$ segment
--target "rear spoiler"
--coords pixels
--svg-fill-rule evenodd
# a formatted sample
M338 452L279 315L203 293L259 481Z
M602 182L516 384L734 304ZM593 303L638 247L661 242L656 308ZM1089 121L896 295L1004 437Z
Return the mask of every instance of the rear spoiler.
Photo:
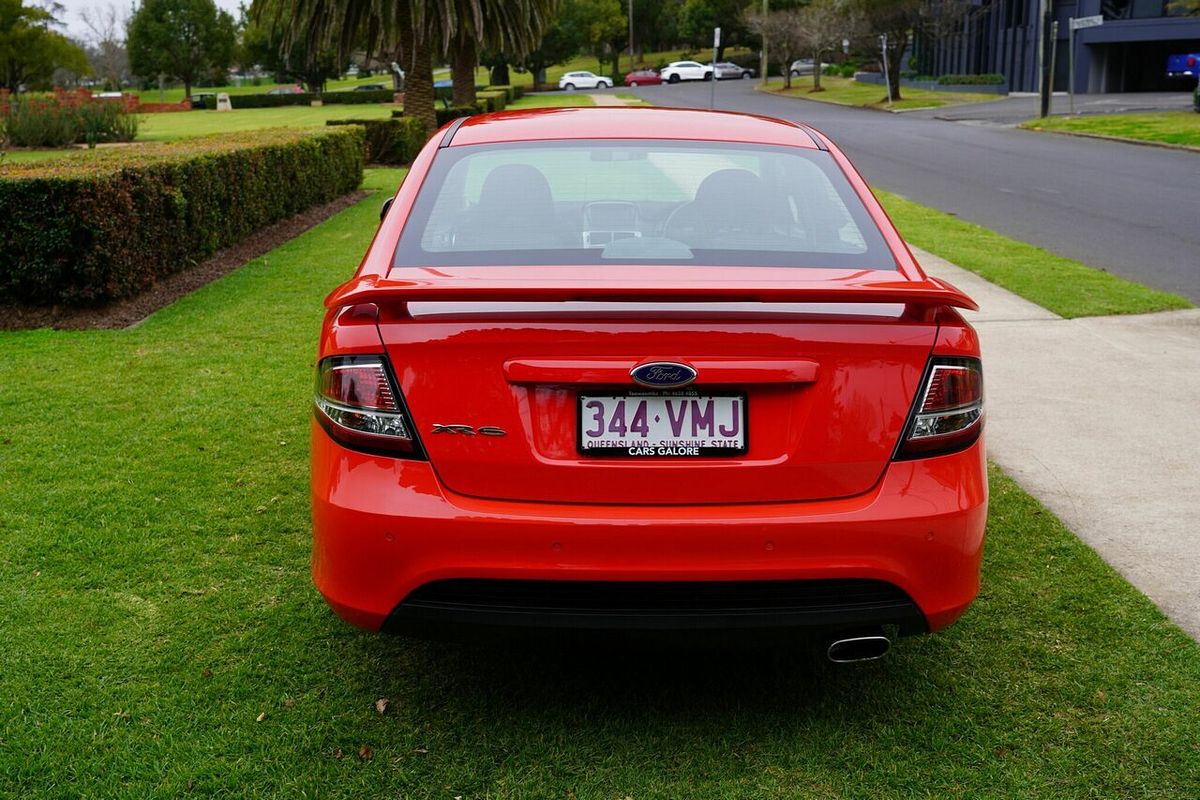
M366 275L352 280L329 295L325 306L333 308L371 302L470 301L554 302L571 301L652 302L750 302L856 304L901 304L926 308L949 307L978 310L976 302L949 283L934 277L896 280L894 272L870 271L842 280L781 280L777 269L766 279L760 269L734 280L707 280L692 272L686 281L660 274L650 276L645 268L633 280L631 275L606 272L602 281L596 277L596 270L585 276L571 269L558 273L538 267L535 274L515 277L512 271L501 268L475 268L450 270L421 270L423 277L404 279ZM890 279L879 280L881 274Z

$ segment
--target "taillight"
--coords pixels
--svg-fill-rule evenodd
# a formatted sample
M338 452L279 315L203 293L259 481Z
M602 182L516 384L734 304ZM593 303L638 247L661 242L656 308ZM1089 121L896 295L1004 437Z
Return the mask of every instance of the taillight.
M935 357L931 361L911 419L897 453L897 458L919 458L942 454L965 448L976 441L982 429L984 412L983 401L983 380L980 362L976 359Z
M419 453L414 433L390 374L386 359L382 356L344 356L326 358L320 362L317 372L314 406L317 419L333 439L350 448L395 456L405 455L413 456Z

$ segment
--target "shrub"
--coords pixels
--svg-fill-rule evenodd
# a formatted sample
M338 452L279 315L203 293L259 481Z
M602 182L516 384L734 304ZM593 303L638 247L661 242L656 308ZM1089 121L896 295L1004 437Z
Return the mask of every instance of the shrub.
M486 92L493 92L502 91L506 96L506 104L510 104L523 97L523 89L519 86L507 85L501 86L493 85L486 88Z
M326 124L332 126L356 125L364 128L364 158L367 163L390 164L408 164L414 159L431 134L420 120L413 117L394 116L388 119L357 119L329 120Z
M478 102L473 106L452 106L445 108L436 108L437 123L439 127L455 119L482 113L486 110L486 104ZM396 116L395 111L392 116Z
M235 109L252 108L268 108L298 105L310 105L317 96L310 93L280 94L273 95L262 93L260 94L244 94L230 95L231 108Z
M394 99L394 91L387 89L382 90L325 92L317 98L328 104L364 104L391 103Z
M131 141L137 136L138 118L133 111L137 101L132 97L95 100L87 90L72 92L57 90L53 95L43 96L0 97L0 141L7 139L12 145L34 147L61 147L75 143L91 144L120 141Z
M1006 83L1006 79L1004 75L1000 74L948 74L937 77L937 83L943 85L1002 85Z
M281 129L201 137L168 144L68 156L53 160L0 166L0 254L0 300L37 304L93 305L137 294L162 277L187 268L269 224L352 191L362 182L362 131L352 128L318 132Z
M297 105L309 105L314 101L318 100L325 104L372 104L393 102L394 92L386 90L327 92L322 94L310 93L298 93L270 95L265 93L255 94L242 94L229 95L232 109L281 107Z
M498 92L489 90L477 93L477 99L482 102L486 103L488 112L503 111L507 104L507 94L502 91Z

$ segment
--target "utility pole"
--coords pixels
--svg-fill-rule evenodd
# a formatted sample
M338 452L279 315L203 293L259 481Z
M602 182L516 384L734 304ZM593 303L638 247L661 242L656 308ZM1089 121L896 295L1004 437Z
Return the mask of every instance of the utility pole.
M1047 68L1048 52L1054 45L1051 35L1051 27L1052 17L1049 0L1040 0L1041 8L1039 46L1038 52L1040 105L1040 117L1044 118L1049 115L1051 98L1052 76Z
M712 67L710 75L710 110L715 108L715 88L717 81L717 54L721 39L721 27L714 28Z
M765 33L762 38L762 42L760 58L760 71L761 81L764 87L768 82L768 77L769 67L767 41ZM769 14L769 0L763 0L763 9L762 11L764 18Z
M631 69L633 68L634 46L634 0L628 0L628 14L629 36L629 51L631 59Z
M889 76L888 61L888 37L886 32L880 36L880 40L882 56L883 75L887 89L888 101L888 105L891 106L893 102L893 94ZM820 69L820 65L814 62L814 70Z

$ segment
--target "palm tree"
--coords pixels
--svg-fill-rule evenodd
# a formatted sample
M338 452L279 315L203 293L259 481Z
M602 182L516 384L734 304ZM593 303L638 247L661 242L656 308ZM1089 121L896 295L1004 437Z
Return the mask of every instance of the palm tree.
M335 45L341 62L357 46L372 51L386 50L395 52L406 73L405 114L425 121L431 132L436 126L431 56L435 51L450 54L455 87L455 102L466 105L475 103L474 71L481 42L496 50L522 54L536 48L558 7L559 0L254 0L250 13L255 21L283 34L283 48L290 48L292 43L304 39L312 53Z
M440 51L446 49L456 16L454 0L253 0L251 16L256 22L282 34L282 46L286 52L296 41L305 41L309 52L320 52L323 48L336 47L339 61L343 62L355 46L364 47L370 52L387 51L398 52L398 61L406 71L405 114L423 120L431 132L436 126L432 77L432 50L436 43Z
M545 31L551 24L559 6L559 0L454 0L456 8L455 29L448 48L448 59L451 69L455 105L472 105L476 101L475 84L475 71L478 64L480 47L515 57L522 57L537 48Z

